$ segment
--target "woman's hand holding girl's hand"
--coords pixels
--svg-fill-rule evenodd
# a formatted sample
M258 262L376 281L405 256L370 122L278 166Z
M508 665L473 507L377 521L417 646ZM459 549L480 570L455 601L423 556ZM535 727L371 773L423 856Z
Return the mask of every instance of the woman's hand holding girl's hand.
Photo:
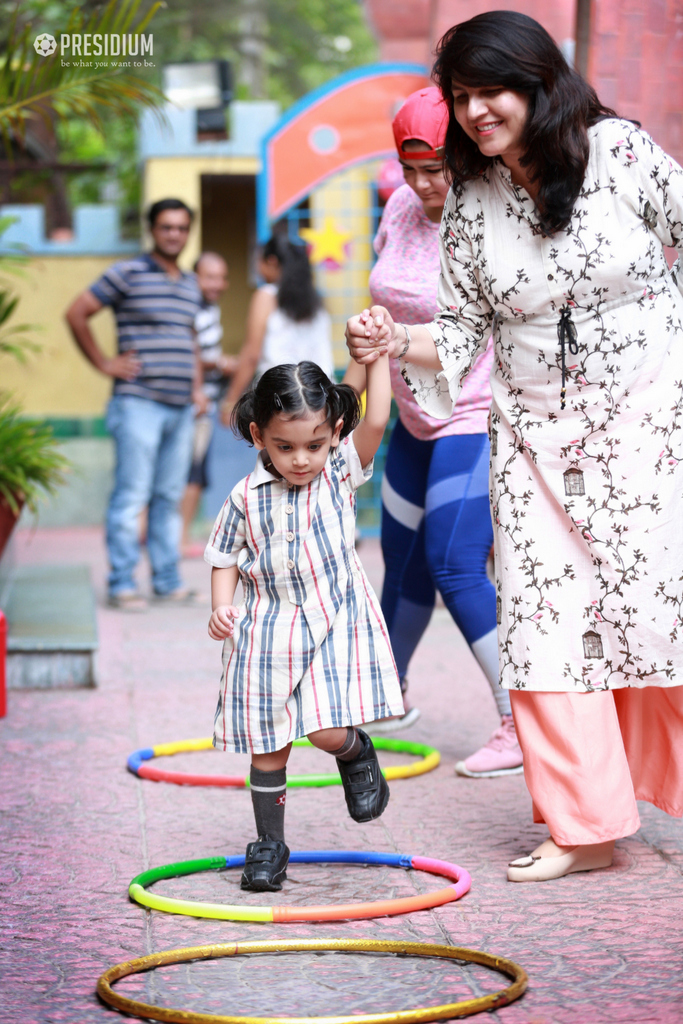
M210 637L216 640L222 640L233 635L234 631L234 621L239 615L239 611L237 607L230 605L219 605L213 612L209 621L208 630Z
M385 354L396 356L399 347L396 326L386 307L375 305L348 320L345 334L351 357L360 364L370 363Z

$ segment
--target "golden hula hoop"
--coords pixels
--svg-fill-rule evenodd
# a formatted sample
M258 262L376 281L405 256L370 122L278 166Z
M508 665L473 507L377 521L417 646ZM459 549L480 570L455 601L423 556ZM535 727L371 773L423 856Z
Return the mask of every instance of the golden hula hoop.
M97 993L105 1003L133 1016L176 1024L418 1024L467 1016L507 1005L520 997L527 988L528 976L522 967L508 959L478 950L427 943L346 939L309 939L303 940L255 941L198 946L160 952L115 965L101 975L97 984ZM307 952L312 951L372 952L460 960L491 968L513 979L513 983L504 989L488 995L437 1006L404 1010L388 1013L316 1017L257 1017L216 1015L159 1007L119 995L112 988L112 983L122 978L158 967L191 961L267 952Z

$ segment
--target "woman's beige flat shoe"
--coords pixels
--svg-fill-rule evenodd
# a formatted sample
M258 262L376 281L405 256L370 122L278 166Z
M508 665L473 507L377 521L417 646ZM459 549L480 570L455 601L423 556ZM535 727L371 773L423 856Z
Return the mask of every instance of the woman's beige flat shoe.
M530 855L517 859L508 865L507 879L514 882L524 882L545 881L559 878L571 873L609 867L612 862L614 841L598 844L577 846L573 851L559 856L549 857Z

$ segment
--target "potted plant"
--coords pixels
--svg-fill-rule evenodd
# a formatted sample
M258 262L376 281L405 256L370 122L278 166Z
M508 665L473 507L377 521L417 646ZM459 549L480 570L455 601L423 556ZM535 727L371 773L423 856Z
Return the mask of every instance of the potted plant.
M35 512L41 491L53 492L57 485L62 482L68 465L64 456L59 452L57 442L49 425L40 421L22 417L18 406L12 403L9 396L0 396L0 556L24 505Z
M34 419L22 417L20 409L7 392L0 392L0 557L24 505L35 512L40 491L52 491L62 480L68 464L63 455L59 453L52 429L48 424ZM0 352L23 362L28 352L35 352L39 348L30 336L31 325L14 323L12 319L19 299L6 284L6 273L19 273L26 259L21 253L11 251L0 257ZM0 217L0 239L13 219Z

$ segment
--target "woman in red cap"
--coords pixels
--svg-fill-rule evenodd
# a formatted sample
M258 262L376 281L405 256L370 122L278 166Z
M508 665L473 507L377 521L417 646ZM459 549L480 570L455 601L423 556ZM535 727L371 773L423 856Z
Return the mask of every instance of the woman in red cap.
M495 350L491 423L491 491L495 538L498 634L502 685L509 690L536 822L546 822L551 838L507 868L511 882L538 882L611 865L615 841L639 829L638 798L678 817L683 816L683 533L679 522L683 487L683 293L679 264L670 271L663 247L674 246L683 254L683 170L635 123L618 118L568 64L548 33L533 19L510 10L483 13L449 30L439 44L435 75L451 108L445 154L453 181L442 220L439 312L433 323L404 327L379 305L348 322L347 334L354 358L370 361L385 349L398 359L419 404L435 415L449 415L462 383L493 331Z
M490 683L502 723L483 747L456 765L456 772L473 777L489 777L522 772L522 755L516 738L508 693L499 686L495 591L485 571L492 540L488 486L489 460L488 420L491 397L489 381L493 353L490 347L476 361L447 421L437 420L422 410L401 376L397 360L392 361L392 384L400 415L390 441L382 487L382 546L386 568L382 603L405 695L408 664L431 617L437 588ZM374 245L378 258L369 279L372 300L387 307L395 319L411 323L433 318L438 309L439 227L449 187L443 173L443 151L449 111L438 89L430 86L411 94L395 116L392 127L406 182L388 200ZM399 719L380 724L375 730L390 731L410 725L420 714L404 697L407 712ZM364 368L353 362L345 379L361 390L364 386Z

